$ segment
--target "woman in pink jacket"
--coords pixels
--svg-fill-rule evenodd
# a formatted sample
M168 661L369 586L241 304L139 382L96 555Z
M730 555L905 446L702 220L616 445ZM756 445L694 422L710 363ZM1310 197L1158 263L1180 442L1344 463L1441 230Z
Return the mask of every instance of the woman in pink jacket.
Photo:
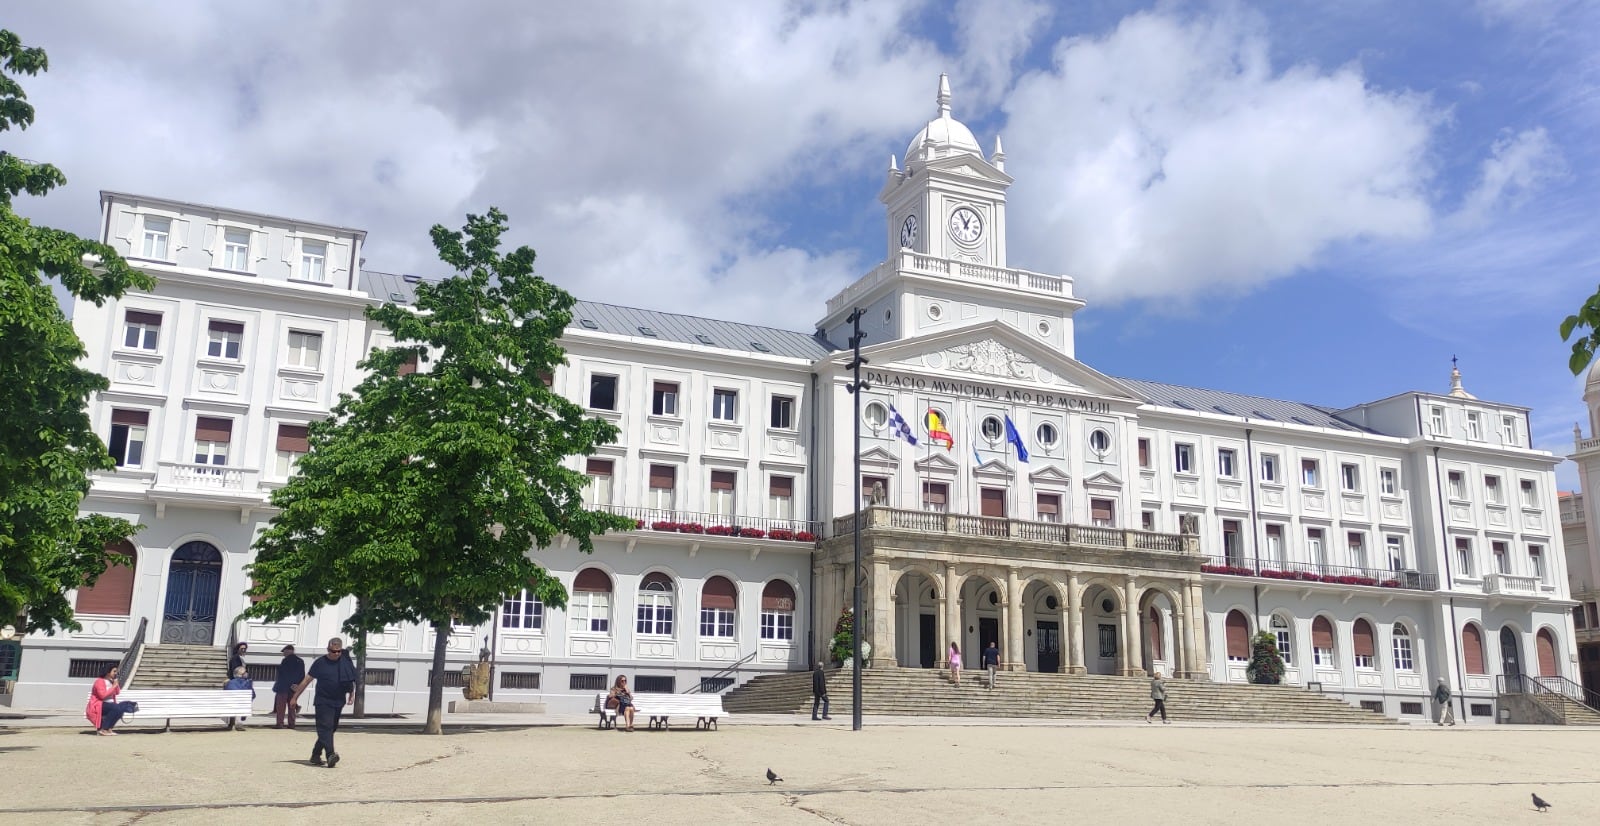
M118 666L112 665L103 675L94 682L85 711L86 717L95 727L98 735L115 737L116 733L112 729L124 714L122 707L115 699L120 690L118 679Z

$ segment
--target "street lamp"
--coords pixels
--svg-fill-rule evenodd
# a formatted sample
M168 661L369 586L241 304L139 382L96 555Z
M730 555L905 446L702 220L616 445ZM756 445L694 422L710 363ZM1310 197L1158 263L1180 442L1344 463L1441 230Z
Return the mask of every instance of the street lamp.
M862 547L861 543L862 513L861 446L862 392L870 387L861 377L861 367L868 362L861 356L860 345L865 336L860 323L865 311L858 307L846 318L852 325L852 332L849 342L852 352L852 360L845 366L853 371L853 381L845 386L853 396L853 469L854 511L853 554L852 663L852 730L859 731L862 727L862 672L864 665L862 658L863 609L862 602Z

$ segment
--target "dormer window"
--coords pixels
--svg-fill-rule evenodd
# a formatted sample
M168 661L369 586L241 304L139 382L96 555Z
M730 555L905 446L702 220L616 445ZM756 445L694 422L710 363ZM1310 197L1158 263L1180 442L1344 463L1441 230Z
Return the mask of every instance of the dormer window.
M148 259L159 260L168 260L170 235L172 222L170 218L165 218L146 216L143 222L143 242L141 256Z
M327 279L326 265L327 249L327 244L323 242L303 241L301 248L301 255L299 277L304 280L319 283L326 283Z
M240 272L247 272L249 268L250 231L233 227L225 230L222 261L222 268Z

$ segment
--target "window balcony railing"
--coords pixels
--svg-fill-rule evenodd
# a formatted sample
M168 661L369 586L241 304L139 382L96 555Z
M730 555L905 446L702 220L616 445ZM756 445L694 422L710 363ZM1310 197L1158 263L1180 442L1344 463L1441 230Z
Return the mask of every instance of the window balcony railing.
M1254 560L1237 556L1207 556L1201 568L1202 573L1301 582L1343 585L1352 585L1437 591L1438 582L1436 574L1407 570L1402 571L1301 562L1281 562L1265 561L1257 565Z
M1161 552L1178 554L1195 553L1193 537L1129 529L944 513L935 511L918 511L872 506L865 510L864 529L878 528L932 533L1013 539L1042 543ZM853 514L833 519L830 535L835 537L851 535L857 524L857 516Z
M1484 576L1483 589L1486 594L1512 595L1519 596L1537 596L1540 592L1538 579L1534 577L1495 573Z
M161 462L158 468L156 486L169 489L206 490L225 492L256 492L260 471L254 468L219 465Z
M819 524L813 521L741 516L601 504L593 507L598 510L635 519L637 530L698 535L815 543L818 537Z

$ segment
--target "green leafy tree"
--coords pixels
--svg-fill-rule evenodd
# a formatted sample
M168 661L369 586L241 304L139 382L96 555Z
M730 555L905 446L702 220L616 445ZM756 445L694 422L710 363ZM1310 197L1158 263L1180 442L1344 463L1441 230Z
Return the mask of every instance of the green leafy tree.
M297 474L271 497L278 513L257 541L251 595L263 597L246 614L270 620L306 614L354 594L360 602L344 628L353 633L399 622L423 623L436 631L426 733L440 733L446 647L453 623L484 623L507 594L526 587L551 608L565 607L566 589L528 556L560 535L572 536L584 552L592 552L592 535L635 527L635 521L581 506L586 475L563 466L567 456L588 454L617 437L616 428L556 394L541 380L566 358L558 341L570 320L573 297L533 273L534 250L523 246L502 257L498 250L507 217L493 208L487 216L469 215L463 233L435 225L430 234L441 259L458 274L439 283L418 285L415 311L391 303L367 311L368 318L390 331L398 345L373 352L360 364L368 373L352 394L342 395L330 418L309 426L310 452L299 460ZM409 373L407 364L425 364L427 369Z
M1247 672L1250 682L1257 684L1277 685L1281 683L1285 672L1285 666L1275 635L1268 631L1259 631L1252 639L1252 655L1247 667Z
M130 267L109 247L60 230L34 225L14 212L13 201L18 195L43 196L66 181L60 169L0 151L0 423L0 565L0 624L23 615L25 630L52 632L58 628L78 629L66 591L94 581L108 564L122 560L105 552L106 544L129 537L137 528L124 520L98 515L79 516L79 505L90 488L89 473L115 467L105 445L92 429L86 406L91 394L109 387L104 377L77 366L86 349L63 313L47 279L56 279L75 297L99 305L134 288L151 290L154 280ZM33 76L49 68L44 50L25 47L16 34L0 29L0 132L31 126L35 113L15 75Z
M1559 328L1563 341L1572 341L1568 367L1575 376L1581 374L1591 362L1600 346L1600 290L1586 299L1578 313L1566 317ZM1576 340L1572 340L1573 333L1586 329L1586 334L1580 335Z

